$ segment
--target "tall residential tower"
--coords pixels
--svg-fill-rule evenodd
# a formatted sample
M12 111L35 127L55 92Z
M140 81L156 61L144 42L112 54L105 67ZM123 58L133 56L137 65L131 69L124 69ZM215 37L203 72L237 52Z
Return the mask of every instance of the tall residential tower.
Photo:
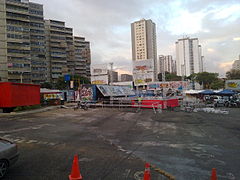
M186 37L188 38L178 39L178 41L176 43L176 59L177 75L182 76L188 76L194 73L198 73L203 71L203 59L201 47L199 44L198 38L190 38Z
M152 22L152 20L148 19L150 20L141 19L143 20L137 21L131 24L131 28L132 48L132 59L133 61L142 60L147 60L151 59L153 60L155 76L154 78L156 78L157 70L157 54L156 35L156 26L154 22Z
M1 81L19 82L32 83L36 83L43 82L46 80L45 47L44 25L43 20L43 6L40 4L32 3L27 0L1 0L0 3L0 75Z

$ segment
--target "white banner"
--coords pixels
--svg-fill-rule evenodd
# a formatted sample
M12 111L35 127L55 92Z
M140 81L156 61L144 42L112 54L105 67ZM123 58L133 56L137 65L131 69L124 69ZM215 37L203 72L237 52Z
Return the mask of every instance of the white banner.
M102 85L107 84L108 84L109 80L109 79L108 75L102 75L98 76L91 76L91 84L104 84Z
M108 73L108 65L106 64L99 64L97 65L91 65L91 74L92 76L101 75L107 75Z

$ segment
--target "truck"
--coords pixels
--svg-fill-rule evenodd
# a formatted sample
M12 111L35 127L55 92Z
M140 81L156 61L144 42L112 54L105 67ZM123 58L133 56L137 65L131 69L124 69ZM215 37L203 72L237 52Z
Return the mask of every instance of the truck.
M40 103L40 85L28 84L21 83L5 82L0 82L0 108L3 109L3 112L9 112L13 111L13 109L19 106L26 106L39 105Z

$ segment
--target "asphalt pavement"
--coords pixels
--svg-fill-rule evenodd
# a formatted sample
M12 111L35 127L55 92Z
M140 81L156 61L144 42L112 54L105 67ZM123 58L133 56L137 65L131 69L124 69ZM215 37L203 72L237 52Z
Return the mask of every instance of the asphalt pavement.
M240 158L239 154L240 150L240 109L230 109L230 114L228 115L205 113L192 113L165 111L160 114L154 114L151 109L141 111L137 113L132 109L89 109L88 111L59 108L57 109L50 109L44 112L33 112L29 114L14 114L6 116L0 116L0 136L10 139L17 143L19 148L20 154L19 160L16 165L11 168L5 179L18 180L22 179L29 180L67 179L70 172L73 158L75 154L79 155L81 173L85 180L110 179L108 180L136 179L140 178L144 169L144 162L147 161L181 180L188 180L209 179L212 168L216 168L219 179L238 179L240 176ZM152 179L160 179L160 175L152 169Z

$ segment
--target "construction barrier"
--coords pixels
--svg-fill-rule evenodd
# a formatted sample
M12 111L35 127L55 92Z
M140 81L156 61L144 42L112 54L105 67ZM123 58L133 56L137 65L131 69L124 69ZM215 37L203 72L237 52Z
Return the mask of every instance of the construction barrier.
M178 107L179 105L178 99L169 99L165 100L142 100L139 104L137 100L133 100L131 101L132 105L132 107L136 107L140 104L142 108L153 108L153 105L156 109L158 106L159 105L161 105L162 109L167 109L169 107L173 108L174 107Z

